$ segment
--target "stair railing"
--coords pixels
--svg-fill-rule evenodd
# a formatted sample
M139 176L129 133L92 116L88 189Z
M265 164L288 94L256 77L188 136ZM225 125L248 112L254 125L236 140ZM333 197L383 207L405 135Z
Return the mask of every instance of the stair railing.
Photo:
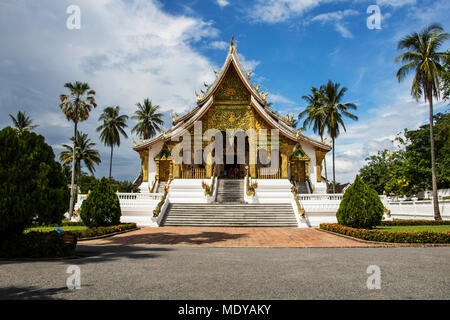
M169 191L170 187L171 179L169 179L167 184L168 185L164 186L164 193L159 202L155 208L153 212L153 217L158 217L161 212L161 210L163 206L166 201Z
M151 193L154 193L156 185L157 185L158 181L157 177L155 175L154 181L153 181L151 189L149 189L150 194Z
M302 205L299 199L297 192L297 188L294 186L292 189L293 198L296 204L297 208L297 212L301 217L303 219L307 218L306 217L305 210Z
M257 182L254 182L252 185L251 183L249 175L249 171L247 168L246 177L246 192L247 196L255 196L255 193L256 189L258 186Z
M208 183L202 182L202 187L205 191L204 190L204 195L207 196L212 197L214 192L214 188L216 180L216 164L214 164L213 167L212 176L212 180L211 185L206 184Z

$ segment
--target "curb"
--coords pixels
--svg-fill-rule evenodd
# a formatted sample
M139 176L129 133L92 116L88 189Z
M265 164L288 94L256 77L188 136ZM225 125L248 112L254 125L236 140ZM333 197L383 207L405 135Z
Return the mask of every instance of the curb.
M318 228L316 228L317 230L338 236L349 239L364 243L376 245L379 245L376 247L450 247L450 244L446 244L424 243L403 243L385 242L381 242L366 240L338 233L331 231Z
M99 236L86 238L77 238L77 243L80 242L92 240L107 238L112 236L116 235L133 231L139 230L141 228L137 227L136 228L124 230Z

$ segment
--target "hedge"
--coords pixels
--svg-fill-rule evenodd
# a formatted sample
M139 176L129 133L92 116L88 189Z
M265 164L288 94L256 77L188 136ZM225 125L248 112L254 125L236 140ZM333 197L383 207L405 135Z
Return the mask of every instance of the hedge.
M72 233L76 235L79 239L97 237L113 233L120 232L136 228L136 223L130 223L126 224L122 224L113 226L103 227L98 227L90 228L86 230L72 231Z
M379 224L382 226L408 226L427 225L450 225L450 220L442 220L438 221L434 220L394 220L392 221L383 221Z
M4 237L0 241L0 258L53 258L73 256L76 247L77 237L75 236L72 243L65 243L62 236L55 231L50 232L32 232ZM70 235L70 232L65 232L66 235Z
M320 223L320 229L329 231L353 237L365 240L381 242L402 243L450 243L450 232L434 233L436 232L391 232L376 230L363 229L351 228L338 224Z
M61 227L78 226L84 226L83 222L79 221L62 221L61 223L55 224L41 224L35 221L34 220L32 224L30 227L34 228L35 227L43 228L46 227Z

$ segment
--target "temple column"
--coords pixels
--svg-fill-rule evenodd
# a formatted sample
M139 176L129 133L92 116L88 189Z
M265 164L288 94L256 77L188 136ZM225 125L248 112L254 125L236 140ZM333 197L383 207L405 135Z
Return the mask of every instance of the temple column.
M143 175L143 182L148 182L148 158L149 160L148 154L148 150L143 151L145 152L140 153L141 161L142 162L141 164Z
M206 167L206 177L209 178L212 176L213 166L213 157L211 152L210 151L207 155L207 159L205 169Z
M155 161L156 166L156 170L155 179L158 180L159 180L160 174L160 160L158 159L156 160Z
M288 178L288 157L285 153L281 153L281 178Z
M316 161L316 180L317 182L321 182L322 167L322 163L325 157L326 154L327 153L319 150L317 150L315 151Z

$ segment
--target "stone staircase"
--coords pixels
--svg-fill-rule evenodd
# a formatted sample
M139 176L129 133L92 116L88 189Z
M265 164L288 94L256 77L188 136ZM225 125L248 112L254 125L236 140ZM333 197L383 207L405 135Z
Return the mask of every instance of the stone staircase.
M297 222L291 204L242 204L220 203L209 204L179 203L171 203L162 222L162 226L192 226L215 227L298 227Z
M305 181L303 182L299 182L297 183L298 191L299 194L309 194L311 193L309 189L309 186L306 184L309 183Z
M219 179L218 181L216 202L221 203L244 203L244 199L243 195L244 189L244 180L238 179Z

